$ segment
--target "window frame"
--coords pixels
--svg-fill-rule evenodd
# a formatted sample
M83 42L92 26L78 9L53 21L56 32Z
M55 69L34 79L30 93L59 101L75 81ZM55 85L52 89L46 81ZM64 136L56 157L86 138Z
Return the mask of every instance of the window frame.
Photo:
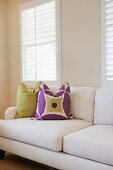
M112 88L111 87L113 88L113 80L107 80L106 77L106 29L105 31L106 23L106 13L105 15L106 9L106 0L101 0L101 86L103 87L110 88L108 87Z
M60 44L61 40L60 23L60 0L55 0L56 2L56 81L44 81L42 80L43 82L48 84L51 85L59 85L61 82L61 49ZM22 80L22 34L21 25L22 27L21 18L21 11L24 10L40 5L44 4L45 3L53 1L54 0L33 0L28 2L27 2L23 4L19 5L19 45L20 49L19 47L20 55L20 82L26 83L27 84L31 87L33 87L38 81L39 80L33 81L26 81Z

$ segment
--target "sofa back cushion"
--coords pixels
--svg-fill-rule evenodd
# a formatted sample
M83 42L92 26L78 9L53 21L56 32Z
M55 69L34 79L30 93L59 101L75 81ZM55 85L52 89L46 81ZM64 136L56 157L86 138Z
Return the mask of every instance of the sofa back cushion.
M100 124L113 125L113 88L101 88L97 90L95 97L95 106L94 119L94 123L96 124Z
M91 87L71 87L71 112L74 118L81 119L86 121L93 122L94 112L95 96L96 89Z

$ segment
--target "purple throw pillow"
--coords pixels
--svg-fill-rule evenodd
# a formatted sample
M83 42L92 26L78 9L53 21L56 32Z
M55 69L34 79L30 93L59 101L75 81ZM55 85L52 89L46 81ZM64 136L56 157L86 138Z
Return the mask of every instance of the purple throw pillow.
M70 87L68 83L64 84L63 84L58 91L54 94L53 93L49 88L48 86L44 84L40 85L38 96L37 103L37 107L36 111L35 118L39 120L63 120L67 119L72 118L72 117L70 113Z

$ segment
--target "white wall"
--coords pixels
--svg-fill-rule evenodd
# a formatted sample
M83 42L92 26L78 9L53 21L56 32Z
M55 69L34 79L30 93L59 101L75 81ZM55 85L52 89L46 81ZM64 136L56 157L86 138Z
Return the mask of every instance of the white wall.
M8 95L9 87L8 72L9 72L8 65L7 48L7 24L6 7L6 0L0 0L0 118L3 117L4 112L8 105L9 93Z
M101 9L100 4L101 0L61 0L61 5L62 17L61 21L62 41L62 81L69 81L72 86L93 86L97 87L101 86L101 67L100 46L100 22L101 24L100 17Z
M97 87L101 86L100 81L101 83L101 73L100 40L100 4L101 0L60 0L61 2L61 59L61 74L62 82L66 81L70 82L71 86L93 86ZM10 90L9 88L10 96L10 105L15 105L16 97L16 91L19 83L20 71L20 66L19 43L19 21L18 10L19 4L23 3L30 0L7 0L8 20L8 47L9 69L9 74Z

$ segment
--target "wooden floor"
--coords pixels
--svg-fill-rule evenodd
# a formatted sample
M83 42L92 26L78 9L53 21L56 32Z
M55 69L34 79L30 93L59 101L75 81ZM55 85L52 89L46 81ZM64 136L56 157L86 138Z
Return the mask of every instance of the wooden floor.
M8 154L6 154L6 157L2 160L0 160L0 170L56 170L53 168L51 168L37 163L30 161L26 159L24 159L20 157L14 155Z

